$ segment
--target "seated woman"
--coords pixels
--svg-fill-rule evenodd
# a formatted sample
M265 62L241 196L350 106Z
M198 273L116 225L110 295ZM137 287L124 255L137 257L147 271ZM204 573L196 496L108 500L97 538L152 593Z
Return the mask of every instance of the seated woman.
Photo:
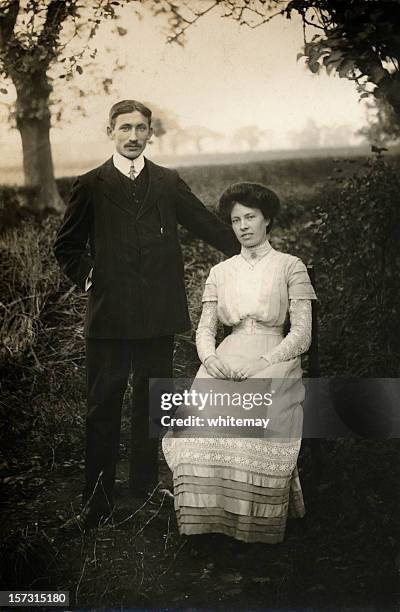
M302 517L305 511L297 469L297 459L301 441L302 411L301 402L304 398L300 355L308 349L311 341L311 300L316 298L305 265L296 257L276 251L269 243L268 236L280 205L277 195L264 185L253 183L239 183L231 186L221 195L219 207L221 215L229 219L242 248L241 253L213 267L205 284L202 313L196 335L196 344L201 363L194 384L202 379L224 379L237 390L244 386L264 384L270 389L271 380L277 381L276 400L265 412L276 435L255 438L243 437L201 437L187 433L183 438L171 431L163 438L163 452L173 475L176 514L180 534L222 533L243 541L277 543L283 540L288 515ZM218 319L233 332L215 349L215 339ZM290 320L290 332L284 337L284 327ZM284 385L288 380L298 381L296 386ZM200 416L207 416L207 405ZM216 414L211 405L208 414Z

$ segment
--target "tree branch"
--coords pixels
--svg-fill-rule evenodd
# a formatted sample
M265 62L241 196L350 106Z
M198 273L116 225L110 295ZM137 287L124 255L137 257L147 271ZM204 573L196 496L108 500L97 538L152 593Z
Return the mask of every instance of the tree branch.
M46 19L44 28L47 29L52 27L55 28L59 28L62 24L66 17L73 12L73 4L66 2L62 0L51 0L48 7Z
M251 29L255 29L267 23L276 17L280 15L282 16L285 12L285 9L281 9L281 10L268 16L269 17L263 16L262 18L258 23L252 24L245 20L240 21L240 25L245 25ZM248 8L249 11L254 13L258 15L259 16L260 15L259 11L256 11L250 8Z
M177 19L179 26L179 21L187 24L181 27L180 27L178 32L175 33L168 37L167 41L168 43L175 42L180 43L182 37L187 29L192 26L202 17L211 11L220 4L219 0L215 0L208 8L204 10L194 14L193 20L189 20L179 13L176 6L170 2L169 5L171 10Z
M57 43L58 37L63 23L69 15L73 15L76 9L73 3L69 3L62 0L51 0L48 7L45 22L41 33L38 40L38 44L41 45L46 46L50 52L53 51Z
M0 13L0 49L3 50L13 37L13 32L17 19L19 12L20 4L19 0L11 0L6 7L6 12Z
M319 29L323 31L325 31L324 27L316 24L316 23L309 21L304 15L303 19L303 23L308 25L314 28Z

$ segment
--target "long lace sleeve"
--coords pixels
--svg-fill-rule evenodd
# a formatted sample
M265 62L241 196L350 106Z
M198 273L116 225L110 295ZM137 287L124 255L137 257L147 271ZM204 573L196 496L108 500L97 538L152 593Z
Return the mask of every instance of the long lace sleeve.
M215 335L216 337L218 319L217 314L217 301L204 301L202 312L196 333L196 344L198 355L202 363L204 364L206 359L212 355L215 355Z
M292 359L307 351L311 343L311 327L312 321L311 300L305 299L291 299L289 303L290 331L280 344L274 348L271 352L261 356L264 359L271 365Z

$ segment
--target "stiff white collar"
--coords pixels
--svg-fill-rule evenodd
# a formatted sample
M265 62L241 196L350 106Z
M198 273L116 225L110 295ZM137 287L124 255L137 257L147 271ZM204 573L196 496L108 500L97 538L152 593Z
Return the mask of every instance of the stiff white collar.
M128 177L131 169L132 161L134 162L134 167L137 174L136 176L141 172L145 165L145 158L142 152L136 159L132 160L122 155L118 152L114 150L113 157L113 163L116 168L123 174Z
M271 244L269 242L267 238L262 243L252 246L247 247L247 246L242 245L241 250L241 255L247 262L251 263L255 263L264 257L272 248Z

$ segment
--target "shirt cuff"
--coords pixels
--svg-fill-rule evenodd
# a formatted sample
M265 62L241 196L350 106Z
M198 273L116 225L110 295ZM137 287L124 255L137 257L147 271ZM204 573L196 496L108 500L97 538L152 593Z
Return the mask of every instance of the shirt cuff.
M93 269L92 267L85 281L85 291L87 292L90 288L92 285L92 277Z

